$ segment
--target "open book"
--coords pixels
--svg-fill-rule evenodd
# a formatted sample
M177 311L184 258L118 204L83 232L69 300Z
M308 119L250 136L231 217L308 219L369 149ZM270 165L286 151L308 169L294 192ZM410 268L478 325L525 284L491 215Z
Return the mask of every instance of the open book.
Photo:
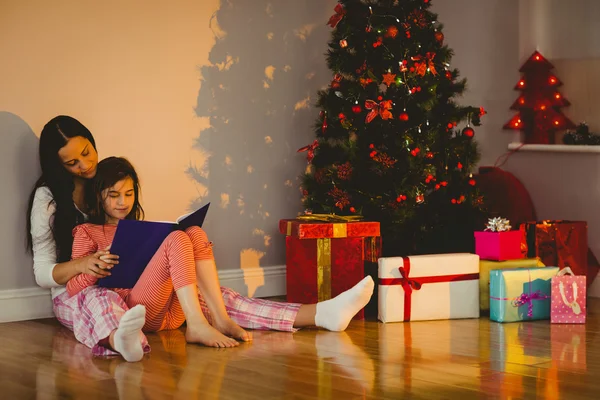
M193 212L179 217L176 222L164 222L129 220L120 220L110 249L111 253L119 256L119 264L115 265L111 271L111 275L98 280L97 286L111 288L133 288L148 264L167 236L175 230L184 230L192 226L202 226L210 204L209 203Z

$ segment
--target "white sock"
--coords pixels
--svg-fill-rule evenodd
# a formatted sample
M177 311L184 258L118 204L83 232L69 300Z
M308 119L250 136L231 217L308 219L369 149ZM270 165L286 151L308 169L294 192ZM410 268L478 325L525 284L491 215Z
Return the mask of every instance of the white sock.
M121 354L126 361L131 362L140 361L143 357L143 348L140 340L142 329L145 323L145 318L146 310L144 305L137 305L126 312L122 317L119 323L119 326L114 336L114 344L115 350Z
M373 293L374 287L373 279L369 276L367 276L352 288L344 292L332 299L317 303L315 319L315 324L320 327L333 331L342 331L346 329L350 321L369 301Z

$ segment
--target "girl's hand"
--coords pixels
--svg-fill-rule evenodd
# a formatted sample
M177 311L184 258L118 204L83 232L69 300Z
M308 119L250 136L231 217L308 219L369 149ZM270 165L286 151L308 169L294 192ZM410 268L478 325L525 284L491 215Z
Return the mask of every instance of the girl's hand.
M82 258L78 269L80 273L88 274L98 279L111 275L109 271L112 269L113 265L118 264L118 256L110 253L106 250L96 252L92 255Z

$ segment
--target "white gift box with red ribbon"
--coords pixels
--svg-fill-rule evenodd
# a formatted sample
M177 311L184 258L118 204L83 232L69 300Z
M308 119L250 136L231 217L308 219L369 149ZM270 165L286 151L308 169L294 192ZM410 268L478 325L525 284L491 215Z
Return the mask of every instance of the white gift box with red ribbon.
M400 322L447 319L479 318L479 255L464 253L446 254L380 258L378 262L379 291L378 296L379 320L383 322Z

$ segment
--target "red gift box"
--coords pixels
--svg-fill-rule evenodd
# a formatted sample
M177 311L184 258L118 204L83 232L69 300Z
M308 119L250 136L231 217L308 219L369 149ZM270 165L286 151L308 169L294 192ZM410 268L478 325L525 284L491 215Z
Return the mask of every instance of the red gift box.
M520 259L524 256L521 251L521 239L522 235L520 231L504 231L500 232L480 231L474 232L476 247L475 253L480 256L480 259L487 260L502 261Z
M527 258L539 257L545 266L556 266L562 269L569 266L575 275L587 276L587 286L589 287L596 276L590 276L592 270L588 268L588 246L587 225L586 221L545 220L547 221L528 222L521 224L520 229L522 233L522 246L527 249Z
M285 220L280 220L279 227L280 232L286 235L286 273L287 301L308 304L330 299L351 288L367 275L371 275L375 280L377 276L377 261L381 254L381 246L380 227L378 222L341 222L337 223L308 220ZM377 316L377 296L375 293L365 309L368 316ZM363 319L366 313L362 309L355 318Z

